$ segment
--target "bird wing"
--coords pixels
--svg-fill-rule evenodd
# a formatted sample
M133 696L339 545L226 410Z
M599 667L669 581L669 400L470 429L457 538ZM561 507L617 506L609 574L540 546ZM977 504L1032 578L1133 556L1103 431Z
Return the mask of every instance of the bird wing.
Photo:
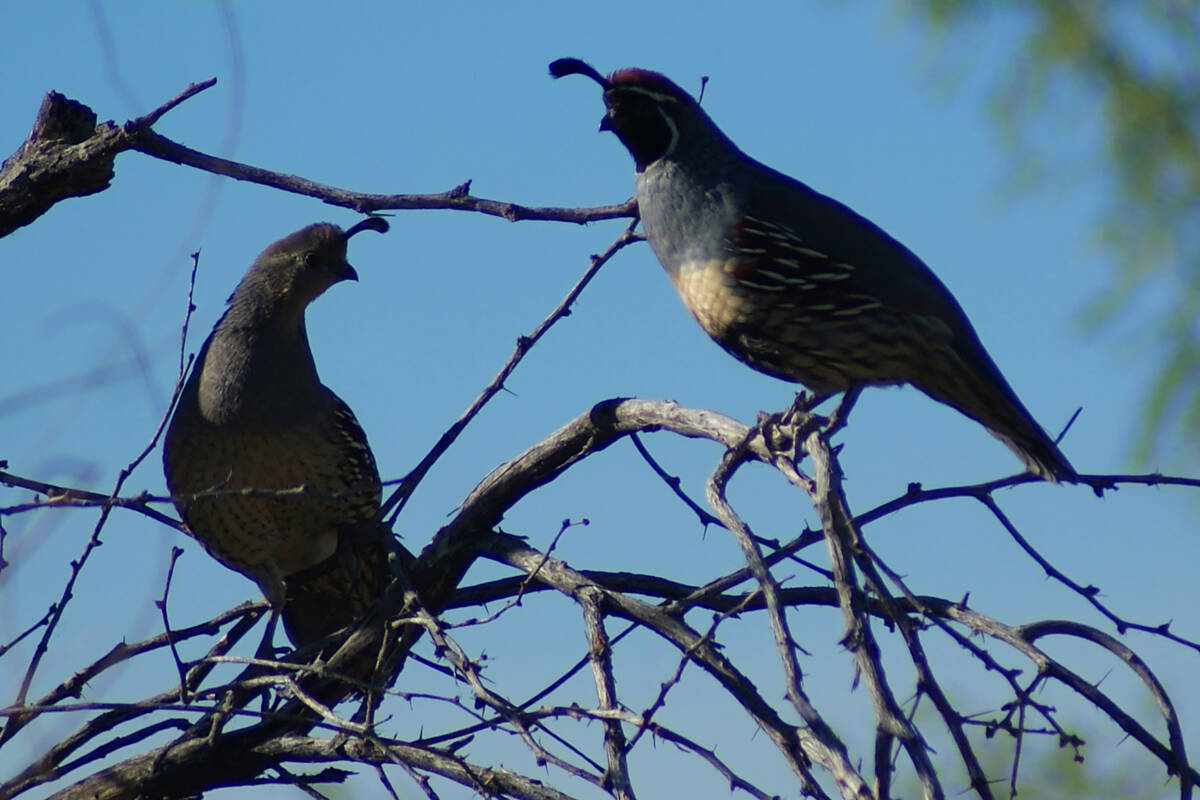
M330 463L336 465L336 477L334 482L344 488L347 494L352 521L371 520L378 516L381 500L381 482L375 458L368 444L365 433L352 411L339 397L330 390L326 389L330 403L331 413L325 416L322 437L327 447L331 448Z
M970 328L964 312L945 285L919 257L877 225L845 205L785 175L761 165L768 177L756 183L759 188L745 199L744 220L735 233L735 245L743 251L765 250L764 260L793 268L785 274L795 280L797 287L812 295L818 306L830 305L844 314L884 307L894 313L926 318L928 324L946 329L946 334L957 336Z

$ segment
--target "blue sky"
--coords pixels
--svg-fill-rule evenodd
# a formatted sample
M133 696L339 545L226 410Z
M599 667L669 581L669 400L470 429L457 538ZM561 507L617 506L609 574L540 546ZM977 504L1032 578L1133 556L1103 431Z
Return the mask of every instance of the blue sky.
M1056 432L1079 405L1084 409L1062 447L1081 472L1123 472L1149 366L1122 352L1115 336L1083 335L1079 315L1111 274L1092 232L1105 184L1098 161L1052 190L1012 193L1013 164L998 140L984 90L1019 56L1010 19L938 40L890 4L748 3L735 15L722 3L505 4L45 3L10 7L0 95L0 153L12 153L25 137L43 93L54 88L118 122L146 113L193 82L216 76L218 84L165 116L156 130L200 150L363 192L440 192L471 178L476 195L536 205L598 205L623 201L632 191L632 164L615 138L595 132L602 110L597 87L583 80L551 81L545 65L556 56L582 56L603 71L633 65L661 70L689 89L709 75L704 107L746 152L853 206L919 253L958 297L999 366L1043 426ZM34 224L1 239L0 454L17 474L105 492L154 431L174 383L191 252L201 251L189 351L197 349L243 271L266 244L312 221L354 222L348 210L125 153L109 191L59 204ZM356 410L388 479L403 476L469 402L623 224L515 223L454 211L397 213L390 235L356 237L350 253L362 281L336 287L309 310L309 333L322 378ZM614 396L669 398L752 421L757 411L783 409L794 389L729 359L689 318L644 244L616 257L431 474L398 521L407 546L418 550L486 472L599 400ZM1099 501L1083 487L1021 486L998 499L1042 553L1081 584L1097 584L1116 613L1198 639L1196 501L1179 490L1128 487ZM720 530L704 532L624 444L598 456L516 507L503 526L545 548L565 517L592 521L567 533L556 552L576 567L651 572L698 582L737 567L737 550ZM200 621L258 592L181 536L128 513L113 516L34 685L35 697L116 642L153 636L169 547L184 546L169 606L175 626ZM1074 618L1111 630L1081 599L1044 577L976 503L932 503L868 527L867 537L915 591L957 598L1012 624L1047 618ZM911 389L867 391L840 437L852 508L860 512L902 493L911 480L932 488L1015 473L1020 464L980 427ZM5 518L7 568L0 575L0 641L8 641L54 602L96 518L86 509ZM462 640L487 652L495 679L536 682L583 654L577 609L567 600L546 598L508 615L500 635L468 630ZM731 733L722 747L761 770L771 791L792 792L782 766L740 713L721 708L701 678L674 712L682 727ZM815 520L803 497L760 469L736 481L731 497L760 534L787 538ZM834 611L797 613L815 696L841 697L852 679ZM1175 697L1190 743L1200 741L1195 652L1130 636ZM634 763L646 786L687 784L696 797L726 796L718 776L660 746ZM648 702L677 659L643 635L618 653L634 709ZM714 447L655 435L646 442L695 498L720 454ZM726 628L728 648L764 648L757 680L770 698L780 681L764 619L751 616ZM95 698L133 699L168 686L173 672L164 660L160 672L129 670L90 686ZM1071 662L1142 712L1150 705L1112 662L1075 647ZM1121 762L1137 748L1095 717L1076 714L1089 740L1090 765ZM25 733L0 754L0 776L78 724L66 717ZM1098 112L1083 99L1071 107L1071 138L1049 143L1072 159L1096 146ZM945 680L959 695L995 707L978 670L963 661ZM100 365L117 365L117 378L85 389L33 391ZM165 492L156 450L126 484L126 494ZM19 650L0 660L0 706L15 696L24 662ZM533 770L518 749L478 744L471 756ZM851 728L868 701L861 688L833 718ZM0 505L22 502L29 493L3 489ZM413 733L417 712L394 732Z

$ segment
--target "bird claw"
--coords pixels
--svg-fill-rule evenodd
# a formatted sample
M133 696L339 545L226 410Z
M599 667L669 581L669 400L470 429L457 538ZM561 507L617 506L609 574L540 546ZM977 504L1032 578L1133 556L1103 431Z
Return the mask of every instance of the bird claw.
M793 401L788 408L778 415L782 424L796 424L798 418L807 419L818 415L813 415L813 410L827 400L832 394L820 394L814 393L810 394L802 390L797 392Z
M827 416L814 413L812 409L816 408L830 398L832 394L810 394L804 391L797 392L794 401L782 412L771 414L760 412L756 422L756 430L762 437L765 445L770 451L784 454L796 464L804 458L803 443L809 434L819 428L823 428L827 439L847 425L848 416L861 392L861 387L854 386L847 390L831 414Z
M760 412L755 427L763 439L765 445L771 452L785 454L794 464L803 459L804 453L801 445L813 427L825 424L825 418L812 413L810 409L822 402L825 397L811 396L803 391L797 393L792 403L784 411L771 414Z

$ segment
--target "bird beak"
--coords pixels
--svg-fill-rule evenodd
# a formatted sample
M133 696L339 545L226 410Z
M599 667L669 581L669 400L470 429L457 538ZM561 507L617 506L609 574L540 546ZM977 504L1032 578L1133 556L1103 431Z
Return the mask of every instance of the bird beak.
M343 280L344 279L358 282L359 278L357 271L347 262L344 262Z
M612 131L613 129L610 115L606 113L599 123L598 130L601 132Z

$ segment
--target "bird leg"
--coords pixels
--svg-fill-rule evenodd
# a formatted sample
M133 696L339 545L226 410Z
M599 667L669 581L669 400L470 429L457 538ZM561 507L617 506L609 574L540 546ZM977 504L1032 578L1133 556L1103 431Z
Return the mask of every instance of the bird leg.
M278 608L272 605L263 637L258 646L255 653L255 658L266 660L274 660L276 654L273 642L273 639L280 616Z
M849 414L861 393L863 387L859 385L853 385L848 388L828 419L826 431L826 436L830 437L847 425Z
M280 612L273 604L263 636L255 653L255 658L263 660L276 660L276 651L273 640L280 617ZM267 711L270 696L270 692L263 692L262 699L262 711Z
M786 454L793 463L799 462L805 454L799 449L809 427L823 423L824 418L812 413L813 409L833 395L810 395L804 391L796 392L794 400L784 411L773 414L760 413L757 422L756 429L770 450Z
M825 437L830 437L847 425L848 416L864 387L853 385L846 390L838 404L827 418L811 411L832 397L833 393L810 395L804 391L797 392L795 398L788 408L777 414L760 413L756 427L770 450L787 453L794 463L800 461L804 455L801 449L801 444L813 426L825 426Z
M818 394L814 392L811 396L804 390L797 392L792 403L785 411L778 415L778 423L782 425L791 425L798 421L797 418L811 414L812 411L834 395L832 393Z

